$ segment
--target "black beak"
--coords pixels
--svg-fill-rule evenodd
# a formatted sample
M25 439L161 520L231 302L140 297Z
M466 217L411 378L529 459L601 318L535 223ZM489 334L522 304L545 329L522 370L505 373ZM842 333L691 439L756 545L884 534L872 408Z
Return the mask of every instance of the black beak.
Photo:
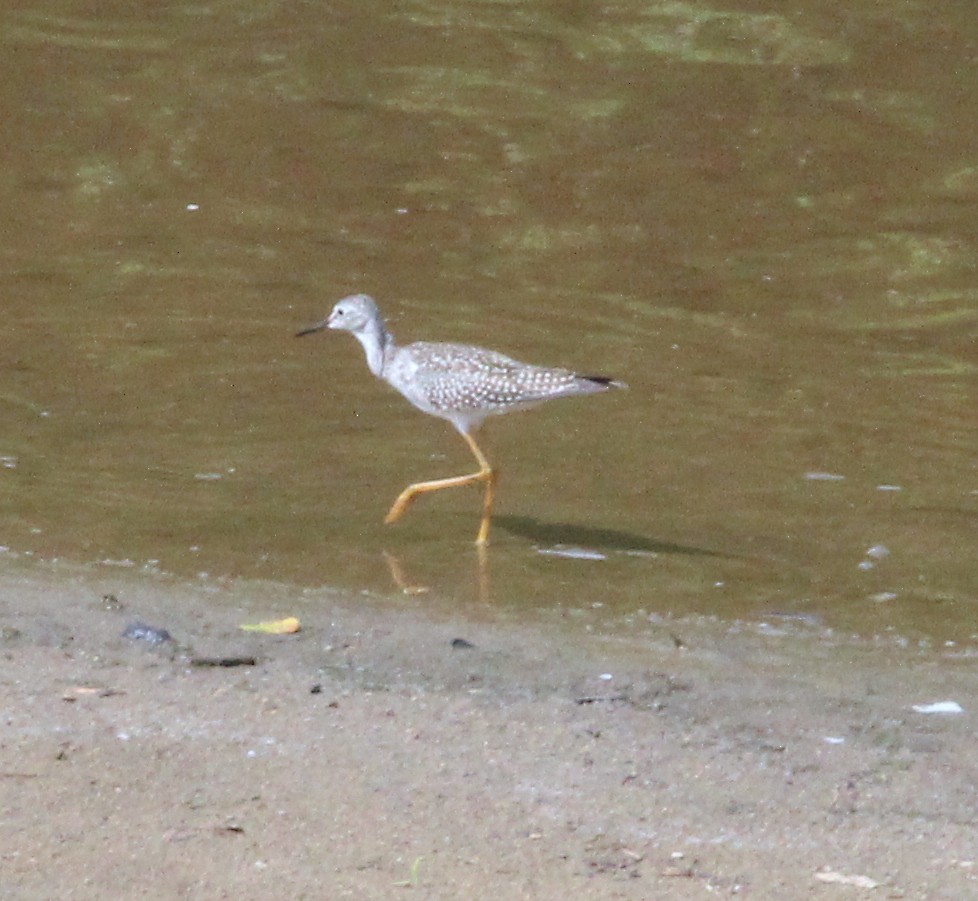
M324 329L327 327L328 319L321 322L298 331L295 335L295 337L300 337L314 333Z

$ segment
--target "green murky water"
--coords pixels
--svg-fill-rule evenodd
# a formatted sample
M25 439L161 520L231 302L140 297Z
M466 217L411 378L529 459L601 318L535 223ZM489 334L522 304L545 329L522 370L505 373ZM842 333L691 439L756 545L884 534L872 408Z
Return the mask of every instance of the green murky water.
M731 617L805 616L836 628L970 642L976 633L978 233L978 106L973 103L978 22L964 0L933 12L906 2L757 4L476 2L333 3L250 0L154 3L11 0L0 13L2 138L0 280L0 542L11 555L116 563L156 571L394 591L385 550L413 583L430 586L432 604L608 611L609 616L697 611ZM471 546L479 499L469 491L425 499L395 528L380 523L392 499L408 481L469 470L468 451L447 425L416 412L369 376L356 343L335 333L295 342L292 334L353 290L375 294L399 337L485 343L524 359L617 375L632 389L493 422L488 444L502 471L496 538L482 569ZM542 552L585 548L587 560Z

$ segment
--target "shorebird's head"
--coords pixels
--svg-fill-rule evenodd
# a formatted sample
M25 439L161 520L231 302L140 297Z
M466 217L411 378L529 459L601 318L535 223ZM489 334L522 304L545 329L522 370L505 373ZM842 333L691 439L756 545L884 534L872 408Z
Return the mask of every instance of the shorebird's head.
M380 314L377 305L369 295L359 294L346 297L337 302L328 318L297 333L297 337L322 330L326 328L350 331L356 335L364 334L369 328L381 322Z

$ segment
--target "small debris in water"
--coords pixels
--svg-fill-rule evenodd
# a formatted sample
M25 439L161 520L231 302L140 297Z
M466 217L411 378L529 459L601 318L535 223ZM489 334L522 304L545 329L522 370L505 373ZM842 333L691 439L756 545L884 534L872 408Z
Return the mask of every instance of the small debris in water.
M152 626L140 621L136 621L128 625L122 633L122 637L132 640L144 641L151 644L160 644L172 641L172 637L169 632L165 629Z
M829 736L824 736L822 740L826 743L834 745L839 745L845 743L845 737Z
M890 492L898 492L903 490L902 486L896 485L886 484L882 484L877 486L877 491Z
M825 472L815 471L805 473L804 478L811 481L841 481L845 479L845 475Z
M913 705L912 708L915 712L926 714L959 714L964 712L963 709L957 702L948 700L921 705Z
M455 649L471 649L475 647L475 645L463 638L458 637L451 640L451 647Z
M899 595L895 592L884 591L869 596L869 600L878 603L888 602L896 599Z
M555 556L572 559L591 560L603 560L607 559L607 555L591 549L580 547L570 547L559 545L549 548L537 548L538 554L544 555Z
M877 561L884 559L891 553L885 545L875 545L867 549L865 553L868 559L861 561L856 567L862 571L868 571L874 569Z
M206 473L196 473L194 476L195 480L204 481L215 481L223 478L223 473L208 472Z

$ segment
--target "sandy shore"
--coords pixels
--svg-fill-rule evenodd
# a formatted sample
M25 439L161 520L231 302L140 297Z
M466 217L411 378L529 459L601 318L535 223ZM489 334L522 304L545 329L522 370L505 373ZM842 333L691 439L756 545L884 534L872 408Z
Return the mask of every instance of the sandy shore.
M0 896L5 899L210 898L679 899L732 895L769 899L876 897L958 899L978 897L978 755L973 712L978 686L974 657L951 649L923 651L818 633L806 636L700 620L670 622L629 638L589 635L554 624L476 621L411 603L265 585L208 586L98 572L18 567L0 574L3 726L0 747ZM242 634L239 623L285 612L300 616L304 630L288 638ZM137 619L167 628L175 640L158 647L120 636ZM256 665L227 668L192 665L205 656L255 656ZM912 705L955 699L965 708L959 715L923 714Z

